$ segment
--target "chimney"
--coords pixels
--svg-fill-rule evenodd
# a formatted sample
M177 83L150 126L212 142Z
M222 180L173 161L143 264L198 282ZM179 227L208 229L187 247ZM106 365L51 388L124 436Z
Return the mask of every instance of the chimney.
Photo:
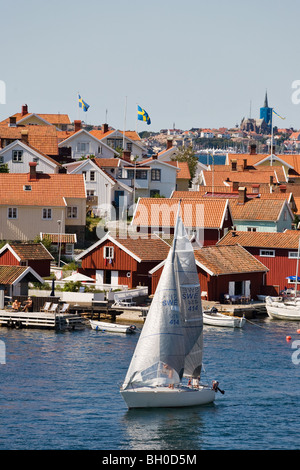
M11 116L10 118L9 116L9 127L17 127L16 122L16 118L15 116Z
M131 162L130 155L131 157L131 152L127 150L123 150L123 154L122 158L126 161Z
M274 176L270 175L270 186L273 185L273 177Z
M74 120L75 132L79 132L77 131L81 130L81 120Z
M246 200L247 202L246 187L239 187L238 190L239 195L238 198L238 204L245 204Z
M21 115L23 116L27 114L28 114L28 105L26 104L24 105L22 105Z
M36 169L37 163L35 162L29 162L30 171L29 172L28 177L28 181L36 181L37 179Z
M237 192L239 188L239 182L234 181L232 184L232 191Z
M231 170L233 171L237 171L237 160L231 160Z
M28 130L24 129L22 130L21 131L21 141L25 143L26 144L28 144Z
M250 155L256 155L256 144L251 144L250 147Z
M158 155L157 154L153 154L152 157L153 160L157 160L158 159Z
M285 193L286 193L286 185L280 185L279 188L280 188L280 192Z
M102 129L103 133L104 133L108 132L109 128L108 130L108 125L109 124L105 123L102 125Z
M167 150L171 148L173 145L173 139L172 138L168 138L167 141Z

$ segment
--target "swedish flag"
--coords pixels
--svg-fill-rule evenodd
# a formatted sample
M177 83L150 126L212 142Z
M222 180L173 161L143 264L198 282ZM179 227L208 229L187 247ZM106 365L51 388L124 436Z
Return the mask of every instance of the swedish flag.
M89 106L85 101L84 102L80 95L78 95L78 97L79 107L83 109L84 113L85 112L88 110Z
M282 119L285 120L285 117L280 116L273 108L273 113Z
M137 114L138 120L145 121L146 121L148 125L152 124L149 116L147 112L138 105L137 108Z

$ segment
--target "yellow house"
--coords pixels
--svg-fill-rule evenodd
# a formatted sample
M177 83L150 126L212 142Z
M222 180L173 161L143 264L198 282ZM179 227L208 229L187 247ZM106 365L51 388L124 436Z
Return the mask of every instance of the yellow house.
M4 173L0 174L0 240L15 240L26 241L34 239L40 232L49 233L61 231L61 233L76 233L78 244L83 244L84 240L86 208L86 191L83 175L55 174L36 173L36 162L30 162L30 173L16 174Z

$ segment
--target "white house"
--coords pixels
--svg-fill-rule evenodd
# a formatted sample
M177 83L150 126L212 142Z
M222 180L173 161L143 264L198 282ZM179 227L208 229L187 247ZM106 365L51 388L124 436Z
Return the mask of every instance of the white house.
M85 130L86 129L81 129L74 133L66 139L60 142L58 145L59 148L71 148L71 157L76 160L92 155L97 156L95 157L113 158L119 154L111 147L101 140L101 141L91 133Z
M108 130L106 125L103 130L93 130L89 133L95 137L104 144L115 150L119 148L131 153L132 155L137 156L139 160L147 154L146 148L142 145L138 135L132 131L125 131L124 133L118 130Z
M96 215L102 215L110 210L112 204L117 209L125 203L127 207L132 204L132 197L133 189L127 184L132 182L126 178L126 173L122 173L122 167L133 165L119 158L92 158L81 161L63 165L69 174L80 174L84 175L88 202L90 201L94 211L100 213Z
M50 157L42 153L30 146L19 140L15 140L15 141L3 148L0 152L0 164L7 164L10 173L28 173L29 163L32 162L37 162L36 171L40 173L58 173L60 165L56 161Z

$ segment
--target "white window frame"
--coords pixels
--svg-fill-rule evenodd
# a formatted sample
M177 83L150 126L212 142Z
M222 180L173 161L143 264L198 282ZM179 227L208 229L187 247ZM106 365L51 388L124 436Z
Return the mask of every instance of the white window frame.
M103 253L104 260L105 259L113 259L114 257L114 247L112 246L104 246Z
M9 207L7 211L7 218L13 220L13 219L17 219L18 217L18 208L16 207Z
M269 249L271 250L265 249L260 249L259 256L262 257L275 257L275 250Z
M23 150L13 150L12 153L12 162L15 163L22 163L23 161Z
M42 209L42 219L45 220L52 220L52 208L48 208L46 207Z
M79 153L89 153L89 142L77 142L76 147L76 152Z
M288 258L291 259L297 259L298 257L298 251L289 251L288 254Z
M77 219L78 217L78 207L76 206L68 206L67 209L67 218L70 219Z
M74 251L74 244L68 243L67 243L65 245L65 254L68 255L73 255Z

